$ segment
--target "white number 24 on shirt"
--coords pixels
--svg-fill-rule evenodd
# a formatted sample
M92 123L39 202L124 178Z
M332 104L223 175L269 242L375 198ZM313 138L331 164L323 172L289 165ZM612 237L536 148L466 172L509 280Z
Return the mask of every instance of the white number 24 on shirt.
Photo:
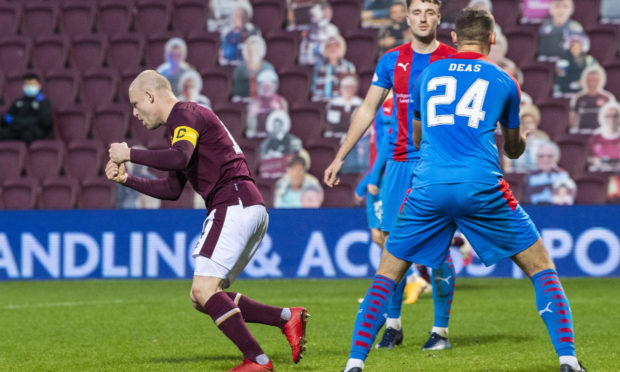
M428 99L427 106L427 119L429 127L439 125L454 125L454 115L450 114L446 115L437 115L436 105L451 105L456 98L457 79L451 76L434 77L428 82L427 89L428 92L434 91L441 86L445 86L445 94L433 96ZM468 125L473 128L478 128L479 122L485 118L485 113L482 109L489 82L483 79L477 79L468 89L456 105L455 115L469 118Z

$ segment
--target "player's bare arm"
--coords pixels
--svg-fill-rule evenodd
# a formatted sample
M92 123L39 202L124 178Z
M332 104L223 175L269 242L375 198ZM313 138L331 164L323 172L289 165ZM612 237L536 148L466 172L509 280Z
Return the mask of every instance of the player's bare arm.
M417 120L413 119L415 120L412 120L413 130L413 144L419 151L420 147L422 132L422 125L421 121Z
M362 136L370 126L378 109L388 94L389 90L373 85L371 85L365 98L362 104L358 109L351 123L343 143L339 149L335 158L325 171L324 178L324 182L327 186L332 187L339 184L339 180L337 175L341 168L345 158L357 143Z
M528 131L521 133L519 128L507 128L503 126L500 126L504 137L504 152L508 158L513 159L517 159L525 151L526 145L526 138L529 133Z

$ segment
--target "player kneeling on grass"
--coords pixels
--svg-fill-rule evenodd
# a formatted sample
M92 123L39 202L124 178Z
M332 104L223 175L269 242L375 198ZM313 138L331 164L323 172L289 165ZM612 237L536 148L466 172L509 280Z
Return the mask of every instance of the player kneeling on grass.
M383 317L395 288L413 262L436 268L440 266L448 253L449 243L457 227L468 239L483 263L488 266L508 256L532 279L538 311L544 322L559 359L561 372L578 372L585 371L576 358L572 314L556 270L531 219L514 198L508 184L503 180L494 138L495 123L500 122L504 138L504 152L512 159L524 153L527 133L520 134L519 125L520 88L517 82L499 67L486 58L495 39L493 16L488 11L465 8L459 12L452 37L459 50L457 54L433 63L420 74L413 89L414 145L422 151L415 169L412 184L403 204L396 223L387 241L378 270L357 314L349 359L345 368L345 372L360 372L374 340L384 321ZM324 180L331 187L337 179L332 175Z
M193 253L195 268L190 297L196 309L212 317L218 328L242 351L244 358L242 363L229 371L245 372L274 370L272 364L248 329L245 322L260 323L281 328L291 346L294 363L299 362L305 349L305 330L308 314L304 307L278 308L259 303L239 293L222 291L231 285L256 252L268 227L268 214L262 197L251 176L242 151L219 118L210 110L192 102L179 102L173 93L169 82L164 76L151 69L138 75L129 88L129 96L134 115L149 129L155 129L163 125L167 126L170 148L161 150L141 150L129 148L126 143L112 143L109 150L110 160L106 166L106 178L153 197L169 200L177 200L188 181L204 199L208 213L197 245ZM128 175L124 164L126 160L169 172L166 178L151 180Z

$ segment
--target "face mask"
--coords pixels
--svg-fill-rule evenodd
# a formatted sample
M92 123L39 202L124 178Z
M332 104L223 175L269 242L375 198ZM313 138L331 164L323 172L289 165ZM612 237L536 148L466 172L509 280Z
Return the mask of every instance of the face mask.
M26 97L34 97L38 95L40 91L39 87L32 85L27 85L23 87L23 91Z

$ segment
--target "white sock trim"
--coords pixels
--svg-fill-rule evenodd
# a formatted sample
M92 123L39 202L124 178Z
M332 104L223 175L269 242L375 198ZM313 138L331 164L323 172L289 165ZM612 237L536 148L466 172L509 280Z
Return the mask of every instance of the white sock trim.
M269 362L269 358L265 355L267 354L261 354L256 357L256 362L261 365L265 365Z
M560 355L559 360L560 365L564 364L568 364L572 367L576 369L579 369L579 364L577 359L576 356L561 356Z
M280 316L282 320L287 320L287 321L291 319L291 313L290 308L283 308L283 309Z
M402 328L401 319L400 317L398 318L387 318L385 324L386 328L393 328L397 330L401 330Z
M344 369L345 372L349 371L352 368L361 368L363 371L364 365L364 361L360 359L348 359L347 363Z
M437 327L433 326L431 332L432 333L436 333L441 336L447 338L448 336L448 327Z

